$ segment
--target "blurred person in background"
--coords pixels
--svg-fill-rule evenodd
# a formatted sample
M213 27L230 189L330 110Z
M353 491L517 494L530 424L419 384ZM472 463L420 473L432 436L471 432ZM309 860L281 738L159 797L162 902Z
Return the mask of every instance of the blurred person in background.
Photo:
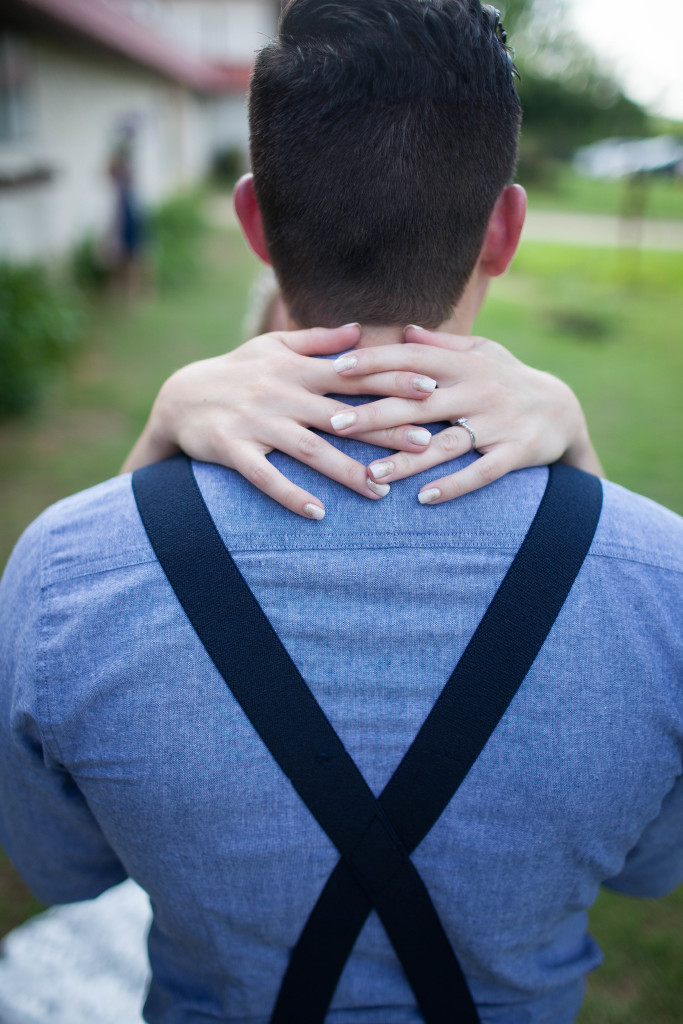
M328 523L306 525L277 510L234 473L194 466L204 499L254 594L376 794L381 791L437 697L505 574L538 508L549 475L544 468L513 474L457 503L449 503L454 477L473 485L495 475L489 456L458 386L462 365L487 364L488 344L467 336L491 277L503 272L513 255L525 213L523 192L507 184L514 164L519 110L496 13L475 3L392 0L338 4L295 0L286 10L278 41L260 55L251 99L255 173L238 184L237 208L251 247L275 264L291 326L310 329L256 340L242 354L242 380L249 380L264 352L321 398L304 422L340 433L330 451L294 417L280 416L297 451L319 459L333 481L322 483L285 453L266 463L263 439L241 446L236 466L276 499L313 520L332 507ZM3 793L2 839L31 885L48 900L84 899L130 874L152 894L155 915L149 942L153 973L146 1020L269 1019L293 947L338 857L323 829L306 813L202 651L149 548L125 477L51 509L22 539L4 580L3 747L9 785ZM585 911L603 881L633 894L657 895L681 880L681 755L683 744L679 646L672 619L680 605L681 522L653 504L608 484L596 540L550 636L491 740L413 857L465 976L463 1020L569 1022L580 1004L584 976L599 956L586 932ZM407 979L378 920L370 918L336 987L328 1019L388 1022L453 1019L450 990L425 996L418 979ZM385 257L361 278L343 258L349 183L364 180L362 229L388 218L386 175L395 187L409 162L419 156L422 173L402 195L415 219L396 214L407 235L371 232ZM419 504L405 486L386 490L403 466L379 451L367 475L355 434L378 441L377 431L406 430L395 400L443 446L423 462ZM349 159L345 188L319 169L316 184L326 198L325 250L309 260L317 214L309 192L302 202L296 159L340 165L339 146ZM411 222L438 260L464 250L459 288L422 255ZM341 308L355 311L363 325L323 331L313 324L342 321ZM387 147L348 145L360 123ZM423 474L443 461L443 449L460 456L437 482ZM396 398L358 407L351 396L388 393L387 372ZM300 362L308 352L346 351L339 361ZM439 181L454 206L451 219L433 199ZM436 317L425 298L440 293L450 315ZM416 274L408 290L399 269L412 260ZM547 555L554 564L567 538L560 535ZM235 622L239 646L259 659ZM443 243L442 227L457 234L460 245ZM35 846L36 822L51 843ZM404 327L413 318L440 332Z
M113 284L131 296L138 294L142 283L144 248L144 220L135 182L135 123L127 121L121 127L108 167L108 172L113 188L113 212L111 226L106 240L105 253L106 264L111 269Z

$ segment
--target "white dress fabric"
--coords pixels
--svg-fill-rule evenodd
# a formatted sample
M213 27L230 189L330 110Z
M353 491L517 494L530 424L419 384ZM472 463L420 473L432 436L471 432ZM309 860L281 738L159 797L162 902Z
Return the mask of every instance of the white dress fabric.
M149 979L146 939L151 919L151 910L147 894L132 881L126 881L93 900L55 907L31 919L8 934L0 947L0 1024L142 1024L141 1014Z

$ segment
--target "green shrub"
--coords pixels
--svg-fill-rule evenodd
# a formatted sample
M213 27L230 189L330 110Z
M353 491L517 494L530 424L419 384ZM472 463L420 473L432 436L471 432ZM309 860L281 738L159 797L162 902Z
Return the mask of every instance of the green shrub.
M218 185L233 186L240 176L248 170L248 163L244 151L239 147L233 146L218 151L214 156L212 166L212 178Z
M76 283L82 288L90 292L101 292L107 287L111 280L112 268L106 265L99 247L95 239L91 237L86 237L75 247L71 259L71 272Z
M201 242L206 226L203 214L202 197L195 193L174 197L157 208L149 218L152 254L156 264L156 271L160 287L174 289L195 279L199 271Z
M83 310L71 292L50 282L44 270L37 267L0 264L0 416L16 415L28 411L36 402L44 385L58 366L66 363L79 347L83 337L85 322Z

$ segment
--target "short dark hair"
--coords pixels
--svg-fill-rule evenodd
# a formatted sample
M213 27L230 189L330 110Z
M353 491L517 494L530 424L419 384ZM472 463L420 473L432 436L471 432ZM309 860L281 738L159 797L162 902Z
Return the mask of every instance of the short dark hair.
M496 11L477 0L291 0L283 12L278 35L257 56L250 93L251 157L255 189L271 259L292 317L301 326L333 326L356 319L366 324L437 326L451 315L476 264L495 201L514 175L521 113L513 78L514 67Z

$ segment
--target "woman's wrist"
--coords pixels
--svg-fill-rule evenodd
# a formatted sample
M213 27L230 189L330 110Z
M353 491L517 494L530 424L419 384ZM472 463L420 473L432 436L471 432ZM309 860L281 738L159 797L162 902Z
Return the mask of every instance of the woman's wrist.
M143 430L123 464L119 472L124 473L131 472L143 466L158 462L177 454L181 451L180 447L169 439L168 430L157 424L158 410L157 399L147 422Z
M591 440L583 411L577 399L577 404L580 418L577 433L575 439L565 452L561 461L595 475L604 477L604 471Z

